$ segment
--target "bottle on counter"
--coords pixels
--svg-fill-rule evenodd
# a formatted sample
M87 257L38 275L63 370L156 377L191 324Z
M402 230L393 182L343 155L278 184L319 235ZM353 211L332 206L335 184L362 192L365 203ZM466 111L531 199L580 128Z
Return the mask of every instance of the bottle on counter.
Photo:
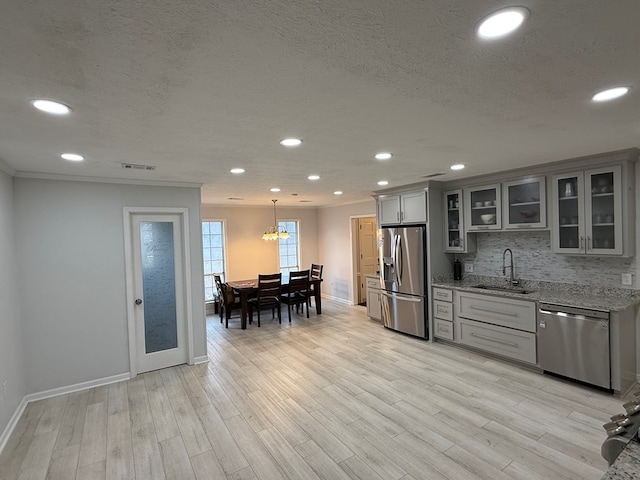
M454 280L462 280L462 265L458 259L456 259L454 263Z

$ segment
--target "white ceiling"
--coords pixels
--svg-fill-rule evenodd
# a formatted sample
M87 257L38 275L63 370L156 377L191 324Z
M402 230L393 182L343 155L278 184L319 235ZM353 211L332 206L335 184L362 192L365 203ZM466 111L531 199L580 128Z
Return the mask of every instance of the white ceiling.
M0 158L19 175L49 175L203 183L203 203L271 206L270 198L279 198L279 205L320 206L368 199L380 179L389 180L389 187L423 181L423 176L444 171L446 180L636 146L640 136L640 3L636 0L521 0L532 13L524 27L502 41L477 41L473 29L480 18L510 2L481 0L276 0L270 1L248 0L66 0L62 1L4 0L0 22ZM41 97L62 101L74 109L69 117L53 117L34 110L28 101ZM627 97L605 104L592 104L589 97L600 89L620 85L636 86ZM298 136L305 142L295 150L279 146L280 138ZM58 154L69 151L83 154L87 161L75 164L60 159ZM121 162L156 165L156 171L122 170ZM378 151L393 151L393 159L382 163L372 157ZM462 162L468 166L463 172L448 172L449 165ZM248 170L243 176L232 175L228 170L239 165ZM312 172L322 176L316 183L306 179ZM273 185L283 189L278 195L268 191ZM333 190L344 190L342 197L333 196Z

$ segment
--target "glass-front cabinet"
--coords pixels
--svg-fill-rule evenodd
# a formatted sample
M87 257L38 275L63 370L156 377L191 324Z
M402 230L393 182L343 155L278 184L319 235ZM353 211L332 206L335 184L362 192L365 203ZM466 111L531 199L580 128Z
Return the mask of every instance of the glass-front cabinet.
M500 184L465 189L465 211L467 231L500 230L502 226L501 211L501 193Z
M544 228L547 226L546 215L546 193L545 177L539 177L529 178L517 181L503 183L503 193L504 203L503 207L504 229Z
M462 189L444 192L444 204L445 212L444 219L445 223L444 228L445 236L444 241L444 252L449 252L468 253L475 252L475 237L468 238L465 231L463 200Z
M605 255L623 255L622 189L621 166L611 166L604 168L553 176L553 204L554 221L553 250L558 253Z

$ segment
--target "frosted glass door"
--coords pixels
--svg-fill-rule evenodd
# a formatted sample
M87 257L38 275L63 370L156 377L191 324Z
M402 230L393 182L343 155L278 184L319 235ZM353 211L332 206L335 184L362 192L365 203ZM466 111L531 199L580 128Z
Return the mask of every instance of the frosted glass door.
M145 344L146 354L178 347L177 330L175 286L175 268L173 226L172 222L140 222L140 229L142 264L143 296Z
M132 224L133 266L135 281L135 345L138 373L180 364L187 362L187 351L185 343L184 296L183 290L184 280L182 255L183 251L182 231L179 215L141 215L134 215Z

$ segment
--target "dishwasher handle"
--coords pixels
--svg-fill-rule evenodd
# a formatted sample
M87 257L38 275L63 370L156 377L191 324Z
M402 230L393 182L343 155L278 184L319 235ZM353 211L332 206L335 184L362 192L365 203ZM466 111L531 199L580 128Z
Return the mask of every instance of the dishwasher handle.
M570 306L547 304L541 303L538 308L538 313L540 314L556 316L567 318L580 319L605 320L609 320L609 311L599 310L595 310L584 308Z

